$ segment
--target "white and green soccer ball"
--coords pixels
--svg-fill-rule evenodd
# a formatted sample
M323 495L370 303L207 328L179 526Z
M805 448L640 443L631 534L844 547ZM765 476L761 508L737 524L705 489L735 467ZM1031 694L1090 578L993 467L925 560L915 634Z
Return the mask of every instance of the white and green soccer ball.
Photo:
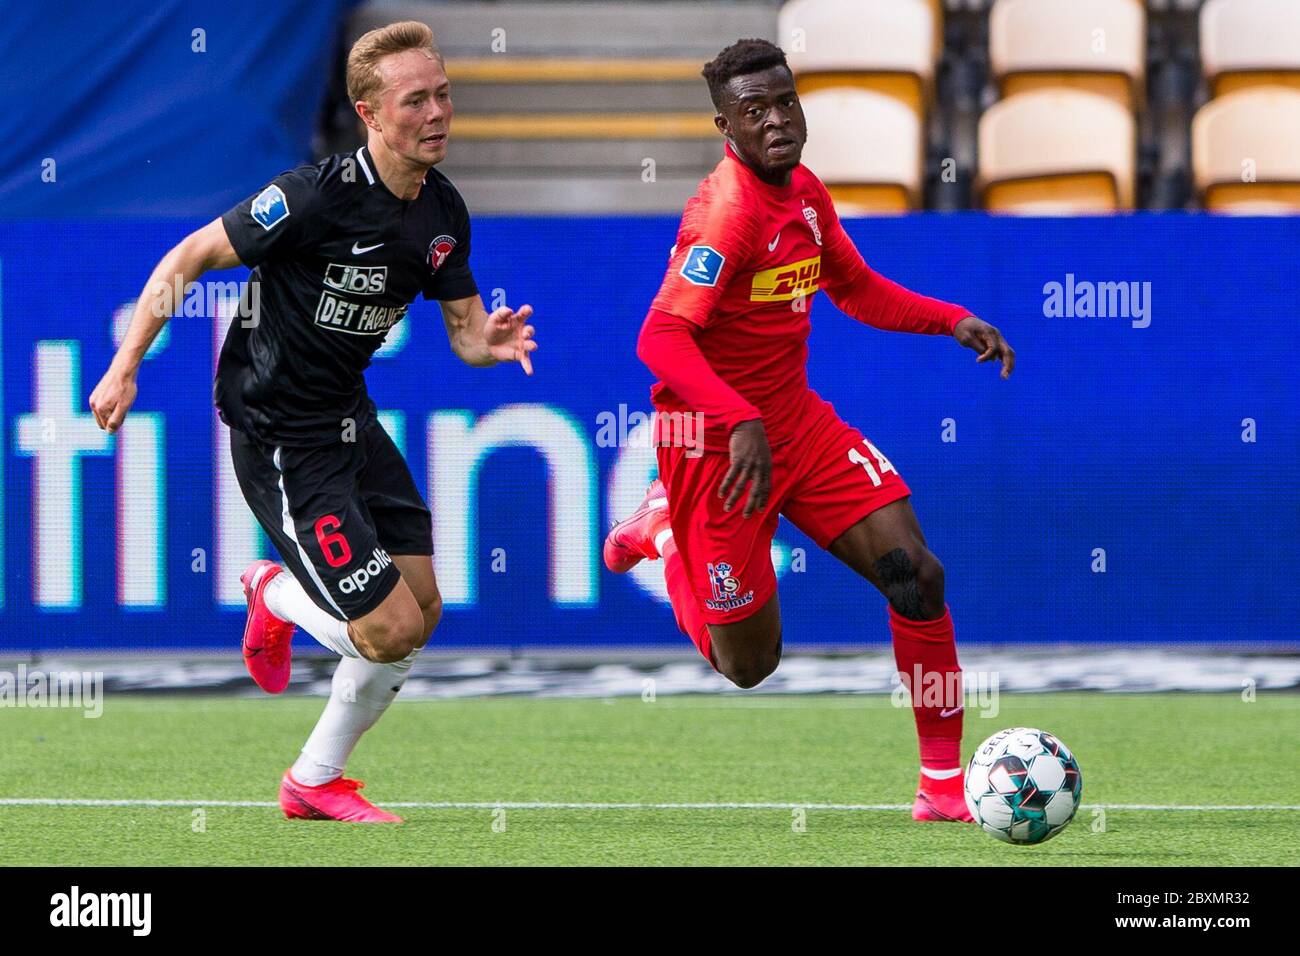
M1038 729L1019 727L1004 730L990 737L976 750L967 767L964 780L965 799L972 816L985 832L1002 841L1017 844L1038 844L1053 837L1070 822L1079 807L1082 791L1082 775L1077 761L1068 748L1054 736Z

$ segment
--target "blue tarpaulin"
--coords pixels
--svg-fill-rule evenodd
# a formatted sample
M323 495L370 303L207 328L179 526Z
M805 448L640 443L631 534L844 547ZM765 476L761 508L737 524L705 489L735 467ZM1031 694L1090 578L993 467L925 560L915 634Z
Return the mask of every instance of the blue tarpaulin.
M311 158L311 136L319 115L343 15L355 0L226 0L103 3L84 1L53 5L22 0L4 5L0 23L0 137L6 160L0 164L0 218L205 217L232 205L258 183Z

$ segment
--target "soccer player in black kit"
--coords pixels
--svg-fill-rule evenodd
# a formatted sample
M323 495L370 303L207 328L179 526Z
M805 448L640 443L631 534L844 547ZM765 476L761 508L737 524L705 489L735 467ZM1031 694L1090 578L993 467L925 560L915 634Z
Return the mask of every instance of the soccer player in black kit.
M219 359L214 396L221 419L229 425L235 470L246 501L284 562L257 561L241 575L249 607L242 648L249 671L262 689L278 694L289 681L291 639L296 624L341 657L326 709L299 757L281 780L280 804L288 818L402 822L359 795L360 782L342 777L354 745L391 704L440 617L441 601L433 574L431 516L399 452L378 421L362 375L372 356L418 294L440 302L452 350L475 367L516 360L531 375L532 308L485 310L469 266L470 228L467 209L453 185L432 167L444 158L452 111L449 82L428 25L404 21L367 33L351 48L347 68L348 93L368 131L366 147L281 174L262 190L182 241L157 265L110 367L89 398L99 426L115 432L133 404L140 361L169 316L164 291L178 274L186 285L211 269L254 266L243 308L231 323Z

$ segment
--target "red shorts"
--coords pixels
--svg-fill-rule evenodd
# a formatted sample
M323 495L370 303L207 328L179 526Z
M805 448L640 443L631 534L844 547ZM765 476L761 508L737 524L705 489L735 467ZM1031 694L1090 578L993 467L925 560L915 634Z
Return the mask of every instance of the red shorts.
M774 449L771 494L763 512L743 518L748 487L728 514L716 492L730 465L725 452L693 452L683 446L662 446L657 449L660 476L667 490L673 536L706 622L720 624L742 620L760 609L776 591L776 576L769 553L781 514L823 548L871 512L910 495L910 490L887 459L856 429L842 421L828 402L812 395L799 438Z

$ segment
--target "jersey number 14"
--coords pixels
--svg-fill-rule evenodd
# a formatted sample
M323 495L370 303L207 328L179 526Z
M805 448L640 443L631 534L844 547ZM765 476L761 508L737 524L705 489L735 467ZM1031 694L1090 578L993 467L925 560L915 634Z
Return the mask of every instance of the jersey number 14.
M876 487L882 484L881 475L889 473L898 474L894 467L870 441L864 439L863 443L874 457L875 465L865 456L855 448L850 449L847 454L850 461L861 466L866 472Z

